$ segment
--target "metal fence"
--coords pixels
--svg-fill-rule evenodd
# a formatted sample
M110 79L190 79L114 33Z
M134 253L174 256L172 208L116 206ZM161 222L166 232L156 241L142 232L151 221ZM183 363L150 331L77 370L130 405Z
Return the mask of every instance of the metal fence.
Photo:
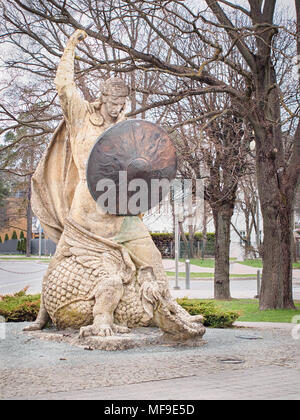
M215 246L214 241L207 241L204 249L204 244L202 240L198 241L194 241L193 244L193 253L189 252L192 250L190 249L191 245L189 242L186 244L182 241L180 241L180 258L188 258L192 253L194 257L199 258L203 256L210 257L214 257L215 253Z
M300 240L297 240L296 243L296 258L299 259L300 259Z
M41 242L41 255L54 255L56 249L56 245L52 240L48 239L42 239ZM34 255L38 255L39 253L39 239L33 239L31 242L31 253Z
M5 241L4 242L0 244L0 253L3 254L21 254L21 252L17 251L18 239L13 239Z
M7 240L0 244L0 254L21 254L23 253L17 250L18 244L18 240L16 239L14 240ZM41 239L41 255L53 255L55 252L56 248L56 244L52 241L49 239ZM35 255L39 255L39 239L32 239L31 244L31 254Z
M204 250L203 247L203 241L202 240L198 241L194 241L193 246L193 256L196 258L200 258L204 256L207 257L214 257L215 253L215 248L214 241L207 241ZM157 241L154 237L155 244L161 253L163 258L174 258L175 248L174 242L173 240L162 242ZM178 258L187 258L191 255L190 248L190 244L188 241L187 245L182 241L180 241L179 248L179 253Z
M204 255L209 257L214 255L214 241L207 241L205 249L203 251L203 244L202 240L198 241L194 241L193 248L193 255L196 257L200 257ZM155 243L161 253L163 257L174 258L174 241L172 240L165 242L161 243L156 240L155 239ZM23 253L17 250L18 240L8 240L0 244L0 254L21 254ZM56 248L56 244L52 240L48 239L41 239L41 255L54 255ZM179 258L187 258L190 254L184 242L180 240L179 254ZM39 255L39 238L31 240L31 255ZM298 242L298 256L300 252L300 242ZM190 248L190 242L186 245Z

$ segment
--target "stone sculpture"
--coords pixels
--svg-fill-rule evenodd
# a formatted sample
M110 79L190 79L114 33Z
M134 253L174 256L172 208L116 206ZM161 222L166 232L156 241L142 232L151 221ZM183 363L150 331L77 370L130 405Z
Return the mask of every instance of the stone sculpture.
M33 178L33 188L32 205L34 213L39 217L47 235L57 243L57 250L50 263L43 281L40 312L35 322L27 330L41 330L49 319L59 328L71 327L80 330L80 337L86 337L92 335L105 336L128 332L128 328L156 325L170 337L176 340L183 340L195 337L201 338L205 332L201 316L190 316L170 295L167 278L162 263L162 258L141 218L137 216L122 216L106 214L97 207L87 187L86 176L86 164L90 151L99 135L114 124L125 119L124 115L128 88L120 78L112 78L103 83L99 99L93 104L83 100L77 90L74 80L74 67L75 49L78 43L86 37L85 31L77 30L69 39L58 67L55 82L64 116L64 120L57 129L44 157L40 163Z

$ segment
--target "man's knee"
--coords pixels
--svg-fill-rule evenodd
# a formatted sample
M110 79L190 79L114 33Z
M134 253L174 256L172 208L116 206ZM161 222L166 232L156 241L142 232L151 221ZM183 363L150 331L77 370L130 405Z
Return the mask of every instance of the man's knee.
M100 281L95 294L95 298L97 298L101 297L105 295L110 297L114 297L114 295L118 295L123 292L123 285L121 276L118 274L114 274Z

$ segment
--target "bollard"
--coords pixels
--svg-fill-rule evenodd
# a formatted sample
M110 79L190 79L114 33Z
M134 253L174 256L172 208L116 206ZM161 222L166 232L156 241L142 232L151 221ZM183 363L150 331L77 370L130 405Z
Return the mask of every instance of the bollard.
M178 217L175 213L175 285L174 289L177 290L179 290L180 289L179 284L179 275L178 271L179 253L179 245L180 247L179 238L179 232Z
M259 270L257 270L257 295L253 297L255 298L259 298L260 297L260 293L261 277L261 271Z
M185 266L186 278L186 289L190 289L190 261L188 258L185 262Z

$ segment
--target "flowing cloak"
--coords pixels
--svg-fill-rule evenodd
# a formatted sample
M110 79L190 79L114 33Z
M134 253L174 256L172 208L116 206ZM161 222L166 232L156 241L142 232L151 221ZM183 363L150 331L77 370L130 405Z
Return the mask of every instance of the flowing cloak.
M79 174L73 158L69 136L65 121L64 119L56 129L46 151L38 165L32 179L32 209L35 215L38 217L46 235L57 244L66 226L76 231L81 234L84 240L83 245L89 241L93 241L93 251L98 252L102 252L102 244L119 250L126 265L127 269L123 277L124 283L128 282L138 267L138 277L141 284L143 276L150 269L153 274L153 267L149 264L138 257L130 250L125 248L121 244L98 236L86 230L68 217L76 187L79 181ZM147 282L141 288L141 296L143 305L146 312L151 316L153 315L153 297L149 295L150 290ZM138 219L132 216L125 218L129 224L129 220Z
M39 219L46 235L57 244L63 232L66 220L69 214L71 208L75 190L79 182L79 175L78 170L74 161L68 129L64 119L59 125L55 131L48 147L37 167L32 179L32 198L31 202L33 212ZM110 244L115 247L117 243L122 243L139 238L150 237L149 233L139 216L120 216L123 220L121 229Z
M71 147L69 136L65 121L64 119L59 125L55 131L52 139L46 151L38 165L32 179L32 209L34 213L39 219L46 235L56 243L58 243L64 228L66 218L70 210L75 190L79 180L78 170L74 162Z
M57 244L64 230L64 227L70 211L75 191L79 181L79 175L78 170L74 161L68 128L64 119L56 129L46 151L38 165L32 179L32 198L31 203L34 214L38 217L46 235ZM122 248L118 245L128 241L151 236L139 216L120 216L123 220L120 231L117 234L114 239L109 241L103 238L98 237L102 242L109 243L114 248Z

